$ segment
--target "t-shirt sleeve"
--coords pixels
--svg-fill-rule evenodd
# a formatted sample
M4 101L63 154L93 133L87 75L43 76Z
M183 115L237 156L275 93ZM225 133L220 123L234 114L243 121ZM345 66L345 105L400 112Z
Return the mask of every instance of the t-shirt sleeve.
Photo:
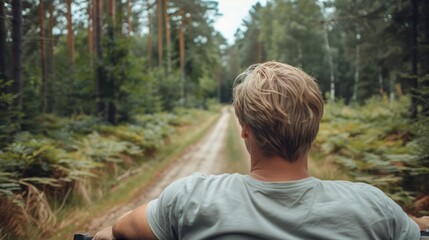
M403 210L400 206L389 197L385 196L385 199L387 203L386 205L393 217L391 220L391 223L394 231L392 233L393 235L391 239L402 239L411 240L415 239L416 240L420 239L420 231L419 227Z
M166 188L164 190L158 198L153 200L148 203L147 208L147 220L149 225L154 233L158 239L178 239L179 237L177 232L179 215L182 207L181 198L184 194L185 186L185 179L179 179L171 184Z

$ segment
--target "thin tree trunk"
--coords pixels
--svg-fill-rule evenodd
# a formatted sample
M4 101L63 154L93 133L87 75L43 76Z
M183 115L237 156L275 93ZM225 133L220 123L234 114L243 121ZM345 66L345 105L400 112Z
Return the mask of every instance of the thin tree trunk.
M152 66L152 24L150 10L150 0L147 0L147 5L148 23L148 65L150 69Z
M115 105L113 101L114 96L116 87L115 82L114 76L113 74L109 74L108 79L106 86L107 89L105 90L108 94L107 93L109 101L108 99L107 119L106 119L109 123L114 124L116 123L116 109ZM108 11L109 20L108 25L108 32L109 44L110 48L114 48L115 46L115 32L116 14L115 16L116 11L115 6L116 8L116 0L108 0L108 7L107 5ZM112 56L108 56L110 57L109 62L110 60L110 64L114 65L115 63L114 64L115 59L112 59Z
M324 30L324 34L326 50L328 54L329 63L330 71L330 99L331 101L335 101L335 79L334 70L332 53L331 51L327 27L325 25Z
M157 13L158 25L157 23L158 31L158 63L159 67L162 67L163 51L163 40L162 42L163 37L162 30L163 30L162 19L162 13L163 15L162 6L162 0L157 0Z
M221 102L221 95L222 79L222 67L218 67L217 74L217 98L219 102L220 104Z
M16 95L15 102L15 106L21 109L22 107L22 78L21 80L22 72L22 0L15 0L11 2L12 8L12 58L13 72L12 77L14 81L12 87L12 92Z
M50 1L49 12L50 17L49 22L49 30L50 42L49 46L50 62L50 69L51 77L54 78L55 78L55 74L54 47L55 39L53 34L53 30L55 22L54 15L54 10L53 6L54 4L54 0L52 0Z
M357 100L358 87L359 81L360 62L360 48L359 44L357 44L356 49L356 60L355 67L354 86L353 97L353 101L356 102Z
M412 13L413 11L412 20L413 25L412 32L412 40L411 44L412 54L412 70L410 82L411 90L411 99L410 112L412 120L417 118L418 109L417 111L418 99L418 91L417 93L418 85L418 58L417 60L418 54L418 44L417 40L418 36L418 1L416 0L412 0Z
M69 66L71 69L72 71L74 64L75 56L74 37L73 27L72 18L72 11L71 6L72 0L67 0L67 12L66 16L67 20L67 42L69 53Z
M97 106L97 112L98 116L104 119L105 112L104 97L104 89L103 91L104 83L104 71L102 63L102 52L101 35L102 17L101 19L102 11L102 0L95 0L95 6L94 4L95 14L95 45L97 56L97 66L96 77L97 85L96 83L97 91L96 89L97 99L96 98Z
M116 0L108 0L107 5L107 13L109 17L108 31L109 39L112 40L114 39L114 32L116 21Z
M379 94L380 92L381 96L384 96L384 86L383 88L384 83L382 82L384 82L383 75L383 69L380 65L379 67L379 77L378 75L379 83Z
M41 91L42 101L42 112L45 113L47 112L47 78L46 73L47 75L46 64L46 60L45 39L45 17L44 0L39 0L39 14L40 42L41 64L41 71L42 87Z
M257 58L258 63L261 63L263 61L262 58L262 42L258 42Z
M90 0L88 4L88 49L89 55L92 56L92 55L94 51L94 41L93 37L94 27L94 0ZM92 67L92 57L91 56L90 58L91 65Z
M182 90L182 98L185 104L186 104L186 91L185 72L185 67L184 69L185 61L184 63L185 57L185 45L184 32L184 28L185 14L183 9L180 9L181 21L179 29L179 45L180 65L180 74L182 85L183 83Z
M422 110L421 112L423 116L429 117L429 52L427 49L426 51L422 51L421 66L420 72L425 75L424 76L422 80L420 89L427 89L426 91L422 91L421 93L422 105ZM422 17L422 21L421 24L423 27L421 33L422 31L422 42L429 43L429 17ZM421 12L425 13L429 13L429 1L422 1L421 4Z
M396 73L394 72L390 72L389 77L389 92L390 90L389 98L391 105L394 102L395 98L395 89L396 77Z
M122 4L122 0L117 1L115 0L113 2L114 6L113 7L114 28L115 36L120 38L123 36L127 36L127 30L125 30L125 32L124 33L122 27L124 24L123 25L124 17L124 12L126 9L124 10L124 5Z
M131 22L131 13L132 15L131 8L131 0L127 0L127 21L128 33L128 37L130 37L131 33L131 27L132 29Z
M7 52L6 45L6 36L5 17L4 0L0 0L0 80L7 81L7 73L6 56ZM0 88L1 92L5 92L7 90L5 89L1 89Z
M170 17L168 12L169 8L169 0L164 0L164 9L165 19L166 37L167 56L167 73L170 74L171 74L172 69L171 54L171 42Z
M54 48L54 44L55 38L54 40L53 30L55 22L54 17L54 0L50 0L49 11L49 48L47 57L47 61L49 69L47 75L48 82L47 83L47 112L53 112L54 100L52 86L55 79L55 69Z

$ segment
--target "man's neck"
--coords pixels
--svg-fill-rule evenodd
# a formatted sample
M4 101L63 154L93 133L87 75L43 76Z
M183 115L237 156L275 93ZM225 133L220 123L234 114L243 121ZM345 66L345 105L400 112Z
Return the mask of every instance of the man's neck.
M293 162L290 162L280 157L269 157L269 158L261 156L251 156L251 169L249 175L256 179L264 181L273 182L293 181L303 179L309 177L307 164L308 158L306 156L297 160Z

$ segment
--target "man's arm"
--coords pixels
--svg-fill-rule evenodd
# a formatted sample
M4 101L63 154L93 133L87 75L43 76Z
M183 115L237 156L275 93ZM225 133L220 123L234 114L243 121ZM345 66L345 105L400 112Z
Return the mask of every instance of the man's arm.
M93 239L96 240L115 240L124 239L128 240L141 239L156 240L157 238L151 229L149 225L147 220L146 213L147 204L145 204L120 217L113 226L96 233Z
M425 216L418 218L414 216L410 216L411 219L415 222L416 222L419 227L421 231L429 231L429 216Z

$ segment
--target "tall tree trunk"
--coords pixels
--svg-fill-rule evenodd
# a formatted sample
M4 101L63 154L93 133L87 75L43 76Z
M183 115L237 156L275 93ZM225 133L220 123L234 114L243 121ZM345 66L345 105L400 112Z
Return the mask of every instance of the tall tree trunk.
M417 40L418 36L418 1L416 0L412 0L412 14L413 12L412 19L413 26L412 29L412 40L411 44L412 56L412 71L410 80L411 92L411 97L410 114L412 119L416 119L417 118L418 92L417 93L418 85L418 58L417 60L418 54L418 44Z
M45 17L44 0L39 0L39 24L40 32L39 34L40 38L40 42L41 64L41 71L42 87L41 91L42 101L42 112L45 113L47 112L47 77L46 60L45 39Z
M48 82L47 83L47 112L53 112L54 100L52 86L55 79L55 69L54 48L54 44L55 38L54 40L53 30L55 22L54 15L54 0L50 0L49 9L49 48L47 58L47 65L49 68L47 75Z
M6 45L6 34L5 21L5 17L4 0L0 0L0 80L6 81L7 79L7 73L6 56L7 52ZM5 89L1 89L0 88L1 92L5 92L7 90Z
M67 42L69 54L69 66L71 69L72 70L74 65L75 55L74 36L73 28L72 15L72 11L71 6L72 0L67 0L67 12L66 16L67 22Z
M354 84L353 96L352 98L355 103L357 100L358 88L359 80L360 62L360 46L358 43L356 46L356 60L355 67Z
M131 22L131 13L132 15L131 8L131 0L127 0L127 22L128 32L127 34L129 38L131 34L131 27L132 29Z
M181 21L179 29L179 45L180 65L180 74L182 85L182 98L185 104L186 104L187 93L187 89L185 78L185 66L184 68L185 62L185 46L184 31L185 13L183 9L178 10L180 11Z
M379 81L379 94L380 92L381 96L384 96L384 86L383 88L384 83L383 74L383 67L381 66L379 66L379 73L378 77Z
M111 71L107 79L105 91L108 99L107 106L107 121L112 124L116 124L116 107L113 99L115 94L116 86L115 81L115 77ZM116 12L116 0L108 0L108 4L107 9L109 18L108 25L108 29L109 47L114 49L115 45L115 34ZM112 58L116 56L109 56L109 63L113 66L116 60Z
M94 0L90 0L88 3L88 44L88 50L90 57L90 61L92 67L92 57L91 57L94 51L94 41L93 37L94 27Z
M94 5L95 13L94 11L95 18L94 16L95 22L95 45L97 56L96 86L97 100L96 98L97 106L97 112L98 116L104 119L105 112L105 108L104 101L105 100L104 93L104 71L102 63L103 54L102 53L101 35L102 19L102 0L95 0Z
M329 39L327 26L325 26L324 29L324 34L326 50L328 55L330 71L330 99L331 101L335 101L335 79L334 70L332 53L331 51Z
M114 40L114 36L116 20L116 0L108 0L107 3L107 13L109 18L108 23L108 31L107 29L109 40L113 41Z
M148 65L150 69L152 66L152 24L150 10L150 0L147 0L147 6L148 24Z
M222 67L218 67L217 72L217 98L220 104L222 101L221 97L222 79Z
M120 38L123 36L127 36L127 29L124 33L122 27L123 26L125 22L123 22L125 18L124 17L124 11L127 11L126 9L124 10L124 6L121 0L118 1L114 0L113 13L114 11L114 26L115 36Z
M392 70L389 74L389 92L390 90L389 96L389 100L391 104L392 105L395 99L395 92L396 76L396 72L392 72Z
M157 23L158 31L158 63L159 67L162 67L163 51L163 37L162 30L163 32L162 16L163 12L162 7L162 0L157 0L157 13L158 25Z
M429 49L427 49L422 51L421 66L421 73L423 73L423 80L421 83L421 89L424 89L421 94L421 99L423 100L422 107L422 115L429 117ZM429 17L422 17L422 21L421 23L423 27L422 30L422 42L428 44L429 42ZM429 1L422 1L421 4L422 9L421 12L425 13L429 13Z
M167 56L167 73L170 74L171 74L172 69L171 54L171 42L170 17L168 12L169 8L169 0L164 0L164 11L165 19L166 37Z
M12 92L16 95L15 102L15 106L21 109L22 107L22 78L21 80L22 72L22 0L14 0L11 2L12 8L12 58L13 72L12 77L14 81L12 87Z

